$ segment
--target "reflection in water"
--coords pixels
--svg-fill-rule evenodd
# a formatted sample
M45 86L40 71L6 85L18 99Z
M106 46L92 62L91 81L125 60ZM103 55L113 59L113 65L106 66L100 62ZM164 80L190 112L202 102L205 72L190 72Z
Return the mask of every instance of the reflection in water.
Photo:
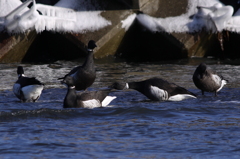
M72 62L60 61L53 64L32 65L28 64L22 64L25 69L25 74L30 77L35 76L45 84L45 88L39 101L35 103L21 103L14 95L12 91L12 85L17 79L17 75L16 70L17 64L0 64L0 99L1 143L0 150L1 154L7 158L13 158L17 157L28 158L127 158L177 158L214 158L228 158L230 154L232 158L239 158L240 154L238 150L240 130L239 122L240 104L239 95L240 91L239 86L240 85L239 66L233 65L220 65L208 62L209 66L225 77L230 82L219 92L218 97L214 97L212 93L207 93L203 97L200 91L195 87L192 81L192 75L200 61L191 61L185 66L185 61L169 64L165 63L126 63L122 62L116 63L104 63L96 62L97 78L90 90L96 89L110 85L113 81L137 81L146 79L151 77L158 76L188 89L198 95L198 99L191 99L178 102L154 102L150 101L143 95L133 90L121 91L113 91L110 95L118 96L108 108L85 109L62 109L64 97L67 91L66 87L56 79L64 75L81 62Z

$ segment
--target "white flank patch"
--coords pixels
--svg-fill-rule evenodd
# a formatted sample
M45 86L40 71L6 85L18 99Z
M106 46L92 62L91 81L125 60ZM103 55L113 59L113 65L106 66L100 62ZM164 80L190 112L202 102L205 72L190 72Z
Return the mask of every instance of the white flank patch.
M220 87L217 91L217 92L221 90L223 87L223 86L227 84L227 81L226 80L222 80L221 82L221 86Z
M166 91L155 86L150 86L150 90L153 95L154 96L159 100L167 100L168 99L168 95L167 91Z
M221 84L220 88L216 90L218 91L217 92L221 90L223 87L223 86L227 84L227 81L222 79L220 78L222 77L217 76L219 75L214 74L213 73L212 78L215 82L216 83L220 85Z
M13 90L14 94L18 97L20 97L20 91L21 85L17 83L16 82L13 86Z
M99 100L93 99L92 100L82 101L85 109L86 108L92 109L97 107L101 107L101 102L100 104Z
M27 101L31 101L37 99L39 97L40 97L41 94L43 89L43 85L28 85L30 86L26 86L22 88L22 91L24 95L24 97Z
M107 96L102 102L102 106L105 107L106 106L112 101L118 97L114 96Z
M121 21L122 24L122 28L126 28L125 29L126 32L132 24L136 17L136 14L135 13L129 16L124 20Z
M218 75L214 74L212 74L212 79L213 79L215 83L220 84L222 80Z
M167 100L170 101L181 101L185 99L191 98L195 98L197 97L187 94L180 94L172 96Z

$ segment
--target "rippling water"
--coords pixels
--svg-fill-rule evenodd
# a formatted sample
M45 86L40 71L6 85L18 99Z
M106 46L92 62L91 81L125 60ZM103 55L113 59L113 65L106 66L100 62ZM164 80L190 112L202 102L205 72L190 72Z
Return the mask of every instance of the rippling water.
M214 97L212 93L207 93L202 97L200 92L194 85L192 81L192 75L196 67L201 61L197 60L160 64L154 63L143 63L145 64L120 62L114 63L96 63L97 73L97 78L90 90L108 86L114 81L118 80L131 81L136 81L158 76L182 86L199 95L197 99L191 99L178 102L151 102L144 96L137 92L132 90L124 91L115 91L110 94L118 97L107 108L85 109L63 109L63 100L67 90L65 86L61 85L56 79L64 75L73 67L83 62L72 62L60 61L53 64L32 65L28 64L21 64L25 69L25 75L30 76L35 76L45 84L45 88L38 102L34 103L21 103L14 95L12 91L12 86L17 79L16 68L19 64L0 64L0 130L1 134L0 141L0 148L1 158L121 158L236 158L240 158L240 91L239 87L240 83L240 66L236 65L216 64L216 61L207 61L210 67L219 71L229 82L218 95L218 97Z

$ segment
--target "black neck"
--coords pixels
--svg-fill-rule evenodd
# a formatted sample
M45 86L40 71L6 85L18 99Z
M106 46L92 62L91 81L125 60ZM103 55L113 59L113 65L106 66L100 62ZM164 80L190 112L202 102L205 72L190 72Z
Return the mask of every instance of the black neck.
M94 51L90 50L89 49L87 59L85 61L83 65L83 67L87 67L85 68L91 67L89 68L94 67L93 53L93 52Z
M130 82L129 84L128 82L129 89L131 89L138 90L136 91L143 93L141 94L146 94L144 93L145 91L145 87L143 82Z
M68 87L68 90L64 100L64 106L62 107L67 108L72 108L77 107L77 97L75 88Z
M139 82L129 82L128 85L129 89L133 89L137 90L141 87L139 87Z
M18 79L21 79L19 78L24 77L24 75L22 74L18 74Z

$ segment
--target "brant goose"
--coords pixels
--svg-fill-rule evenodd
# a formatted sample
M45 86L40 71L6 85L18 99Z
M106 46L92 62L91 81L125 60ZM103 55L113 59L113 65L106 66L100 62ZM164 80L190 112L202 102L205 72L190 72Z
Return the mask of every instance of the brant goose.
M63 77L57 79L63 79L63 80L68 76L72 76L73 78L73 83L75 87L76 90L85 90L92 85L95 80L96 76L95 68L94 64L93 55L93 49L97 46L93 40L90 40L88 44L88 55L83 65L74 68L67 74Z
M68 76L62 81L68 86L68 90L64 100L64 104L63 107L66 108L91 108L102 107L107 106L110 102L116 98L115 96L108 96L111 90L110 88L103 90L87 92L80 92L76 93L75 87L74 85L74 81L72 76Z
M193 93L189 91L184 88L177 85L173 83L170 83L167 81L157 77L155 77L143 81L137 82L121 83L117 82L113 83L110 87L120 90L127 89L132 89L136 90L144 95L150 99L156 101L180 101L184 99L191 98L196 98L196 95Z
M196 87L201 90L202 94L203 95L204 95L204 91L209 92L214 92L215 96L217 96L217 92L221 90L226 83L227 85L227 80L224 80L222 76L218 75L212 70L207 68L207 65L205 63L201 63L196 69L193 75L193 81Z
M21 101L22 102L36 102L39 98L42 92L44 85L38 80L34 77L31 78L27 77L24 76L24 71L22 66L18 66L17 70L18 78L18 79L13 86L13 91L17 98L18 97Z

